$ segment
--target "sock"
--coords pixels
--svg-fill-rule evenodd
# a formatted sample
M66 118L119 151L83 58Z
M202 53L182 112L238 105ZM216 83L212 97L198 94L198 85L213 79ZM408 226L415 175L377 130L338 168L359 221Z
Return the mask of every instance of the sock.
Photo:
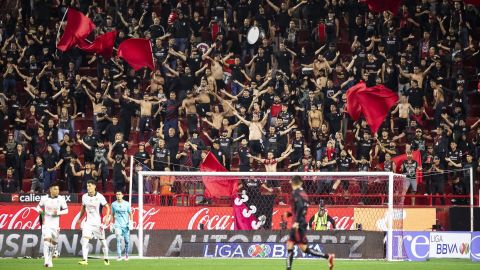
M82 251L83 260L86 261L87 261L88 257L89 246L88 248L89 239L85 238L82 237L81 241Z
M287 257L286 268L287 270L291 270L293 259L293 249L289 249L287 252Z
M102 250L104 254L104 259L108 259L108 248L107 243L105 239L103 239L102 241L101 239L102 249Z
M116 238L117 242L117 253L118 257L121 257L122 254L121 249L121 236L117 236Z
M43 252L45 264L49 264L50 255L50 251L51 243L48 241L44 241L43 248Z
M124 237L125 247L125 255L128 256L129 246L129 235L127 235Z
M57 246L57 244L55 244L51 243L50 247L49 262L53 267L53 256L56 250Z
M310 254L314 256L323 258L328 259L329 257L329 255L327 254L325 254L319 251L310 249L307 245L306 251L305 249L305 253Z

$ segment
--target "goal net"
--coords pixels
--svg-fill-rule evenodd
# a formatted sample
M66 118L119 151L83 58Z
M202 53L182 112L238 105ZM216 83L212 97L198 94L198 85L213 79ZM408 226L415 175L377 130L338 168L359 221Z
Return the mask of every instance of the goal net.
M144 213L146 204L160 204L166 212L171 206L178 218L165 218L160 225L161 229L196 230L282 230L290 228L292 221L283 214L290 211L291 184L290 179L297 175L303 178L303 188L308 195L309 205L306 217L310 230L350 230L381 231L385 232L386 258L392 260L392 242L393 232L403 230L405 196L409 181L402 175L386 172L262 172L196 172L140 171L134 173L133 189L130 193L138 193L138 197L134 198L133 203L138 203L138 224L139 254L143 257ZM183 212L196 207L201 208L207 211L223 211L229 213L229 217L219 216L185 221L189 226L178 225L183 216ZM315 215L322 208L334 221L326 224L319 222ZM160 193L166 184L171 193ZM158 189L152 190L154 185L158 185Z

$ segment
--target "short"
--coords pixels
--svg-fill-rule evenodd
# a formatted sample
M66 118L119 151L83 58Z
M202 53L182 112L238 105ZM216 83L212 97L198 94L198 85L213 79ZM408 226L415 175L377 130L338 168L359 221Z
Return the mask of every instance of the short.
M44 184L43 179L34 178L32 179L31 190L33 191L40 190L38 191L43 192L44 188Z
M295 244L307 244L306 232L306 228L300 227L296 229L294 229L292 228L289 235L289 241L293 242Z
M414 178L407 178L409 177L405 178L404 187L405 192L406 192L410 189L412 193L418 192L417 191L417 180Z
M249 141L251 153L254 156L261 154L262 150L262 144L261 140L251 140Z
M104 240L105 238L105 231L103 227L99 225L100 226L92 225L83 225L82 232L82 237L88 238L88 239L92 238L96 238L100 240Z
M42 239L51 239L52 242L58 243L59 234L60 230L59 228L54 228L43 226L42 229Z
M117 238L121 237L128 238L129 236L129 230L128 226L124 227L116 226L114 226L114 231L115 235Z

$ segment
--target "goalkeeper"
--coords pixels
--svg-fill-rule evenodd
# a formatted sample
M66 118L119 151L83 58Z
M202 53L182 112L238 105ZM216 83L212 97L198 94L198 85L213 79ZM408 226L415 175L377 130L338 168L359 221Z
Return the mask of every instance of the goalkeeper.
M123 195L122 191L116 191L116 201L112 203L112 217L114 220L114 224L112 224L110 228L113 233L114 231L117 241L117 261L122 260L122 254L121 243L123 238L125 245L125 261L128 261L129 239L129 234L133 227L133 216L130 205L127 201L123 200Z

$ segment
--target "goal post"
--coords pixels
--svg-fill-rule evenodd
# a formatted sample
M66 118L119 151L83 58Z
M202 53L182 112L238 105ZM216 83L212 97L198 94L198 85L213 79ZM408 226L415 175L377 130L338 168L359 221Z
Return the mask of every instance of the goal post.
M177 183L195 183L195 187L206 178L212 179L236 181L242 183L246 180L254 179L262 182L262 184L276 182L273 186L280 189L275 201L269 202L270 208L272 204L286 203L280 197L288 197L291 191L284 187L289 186L288 181L294 176L300 176L308 186L315 186L326 185L331 188L334 184L341 187L347 186L346 190L348 193L348 185L355 187L361 193L342 195L330 193L322 194L312 194L307 191L313 205L326 204L327 210L330 206L337 207L331 200L351 200L352 204L358 204L359 208L355 208L356 215L366 222L363 226L363 230L374 230L386 232L386 259L393 260L393 230L402 230L403 220L397 216L403 214L403 210L395 212L397 208L403 208L403 199L406 176L389 172L225 172L173 171L139 171L138 176L138 222L139 256L144 257L144 189L145 180L157 177L173 177ZM264 206L259 205L247 206L243 214L254 214ZM362 223L350 223L350 226L342 229L347 230L362 230ZM371 218L367 215L372 215L377 218L381 218L383 223L379 225L369 221ZM231 198L231 206L242 199ZM245 196L245 191L238 191L239 197ZM346 206L341 209L348 209L353 212L352 207ZM265 216L260 219L265 224ZM210 206L215 207L215 202ZM273 222L271 216L269 222ZM137 193L134 189L132 193Z

